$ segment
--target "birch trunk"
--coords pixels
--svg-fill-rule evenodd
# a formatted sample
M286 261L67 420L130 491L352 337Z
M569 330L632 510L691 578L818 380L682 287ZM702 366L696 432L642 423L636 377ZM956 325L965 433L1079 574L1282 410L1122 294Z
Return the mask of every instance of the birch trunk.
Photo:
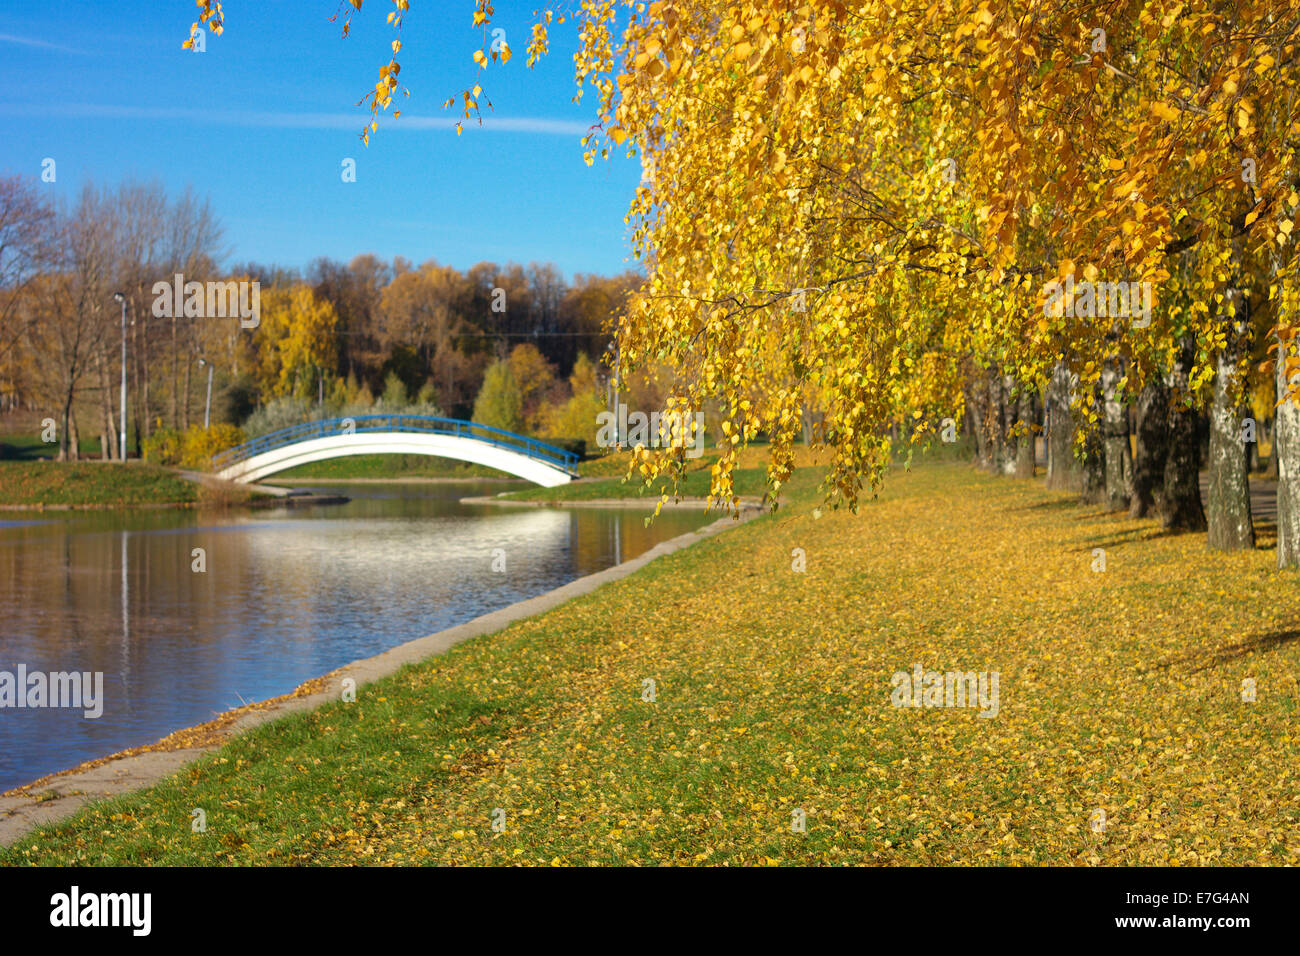
M1119 360L1113 359L1106 363L1102 376L1104 415L1105 500L1109 510L1116 511L1128 509L1131 501L1130 480L1133 472L1129 437L1128 408L1120 400L1118 385L1124 374Z
M1230 290L1227 300L1233 312L1232 323L1224 348L1218 356L1210 423L1209 478L1207 520L1208 544L1211 549L1227 551L1252 549L1255 545L1248 480L1248 450L1243 440L1242 401L1237 375L1237 366L1249 326L1248 302L1239 290Z
M1046 484L1049 489L1076 492L1081 491L1083 486L1082 468L1074 455L1073 442L1076 425L1076 417L1071 406L1072 392L1072 377L1064 363L1057 363L1048 387L1048 399L1049 413L1047 442L1049 449L1049 467Z
M1278 399L1286 399L1276 407L1273 456L1276 460L1278 472L1277 507L1277 564L1279 568L1300 566L1300 408L1294 399L1300 397L1300 373L1288 377L1286 373L1286 359L1300 357L1294 338L1279 335L1276 368Z
M1170 375L1170 406L1169 447L1164 474L1162 526L1171 530L1205 531L1206 525L1199 487L1200 445L1197 413L1191 402L1189 378L1195 355L1194 341L1185 338L1182 342Z
M1136 442L1133 470L1132 494L1129 511L1130 517L1141 518L1153 511L1162 511L1164 474L1168 454L1169 408L1168 391L1163 380L1156 374L1139 395L1137 407Z

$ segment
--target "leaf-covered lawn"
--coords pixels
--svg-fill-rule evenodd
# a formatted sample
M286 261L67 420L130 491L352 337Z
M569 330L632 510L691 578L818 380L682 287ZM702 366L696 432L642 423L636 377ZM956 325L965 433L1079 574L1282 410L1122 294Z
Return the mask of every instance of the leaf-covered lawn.
M535 486L501 495L504 499L542 501L591 501L605 499L646 498L652 503L663 494L687 498L706 498L710 490L710 473L706 468L687 472L675 486L669 479L660 479L650 487L639 481L625 481L622 477L602 478L548 488ZM766 491L766 469L762 468L736 469L733 475L735 493L742 497L761 497ZM807 481L809 477L807 472L796 472L794 480ZM817 484L814 477L810 483Z
M626 480L632 457L630 453L622 450L579 464L580 475L587 480L550 488L534 486L505 493L501 497L516 500L561 501L644 498L652 502L663 494L673 497L706 499L710 493L711 469L720 456L713 450L704 451L699 458L687 459L685 472L676 483L667 475L657 478L649 487L640 479ZM732 473L734 492L743 498L761 498L767 491L768 448L760 445L747 448L738 453L738 468ZM825 469L817 467L815 453L804 445L795 450L796 470L783 494L801 493L812 490L819 482Z
M43 505L82 505L105 506L186 503L195 502L197 495L196 485L163 468L139 463L124 466L112 463L68 463L25 461L0 461L0 505L38 506Z
M1151 522L1106 515L1030 484L976 474L962 464L893 471L887 487L858 514L813 512L818 497L807 490L780 511L655 562L629 578L360 690L359 699L261 728L156 789L93 809L0 855L6 863L308 863L1271 864L1300 862L1297 573L1274 570L1272 551L1212 555L1200 535L1164 536ZM998 671L1000 713L982 720L973 709L893 708L890 675L919 665L938 671ZM195 807L207 811L207 833L189 831ZM1094 834L1089 823L1098 808L1107 814L1105 834ZM794 548L806 550L807 572L791 571ZM806 833L790 832L795 809L806 811ZM1257 701L1242 702L1241 683L1256 680ZM1094 548L1105 549L1106 571L1093 572ZM645 679L656 681L656 701L641 700ZM505 833L492 830L495 809L505 810Z

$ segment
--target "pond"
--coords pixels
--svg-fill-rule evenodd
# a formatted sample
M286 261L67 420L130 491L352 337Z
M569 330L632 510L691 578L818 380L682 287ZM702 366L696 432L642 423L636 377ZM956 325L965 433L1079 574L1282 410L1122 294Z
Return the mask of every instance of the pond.
M337 667L476 617L639 555L659 542L709 523L717 516L694 510L665 511L647 528L642 510L527 508L461 504L459 498L500 492L503 482L451 481L444 482L313 485L312 490L351 498L342 505L206 513L182 510L24 514L0 521L0 681L8 671L11 688L19 673L86 672L103 674L102 715L91 719L82 708L0 706L0 791L202 722L232 707L277 696Z

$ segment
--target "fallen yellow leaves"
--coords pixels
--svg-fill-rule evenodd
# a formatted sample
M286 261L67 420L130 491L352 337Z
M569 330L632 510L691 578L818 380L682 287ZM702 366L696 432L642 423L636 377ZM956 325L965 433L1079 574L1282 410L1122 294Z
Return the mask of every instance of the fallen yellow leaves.
M1300 862L1300 742L1294 728L1300 643L1292 639L1295 574L1274 570L1268 551L1207 554L1200 537L1163 535L1154 523L1105 515L1043 491L1039 484L978 476L963 465L927 465L892 474L881 496L859 514L813 510L820 498L806 490L786 509L656 562L632 577L404 672L309 718L305 730L258 730L169 787L140 794L110 817L101 809L0 856L4 862L100 862L124 857L152 862L588 865L971 864L1268 864ZM1000 671L1002 704L995 720L962 710L894 708L889 701L890 675L917 662L939 670ZM193 806L208 806L212 839L175 839ZM1255 703L1243 703L1239 687L1246 676L1258 684ZM1107 571L1090 571L1091 550L1107 549ZM804 573L790 569L795 546L808 554ZM658 685L653 703L640 696L647 676Z

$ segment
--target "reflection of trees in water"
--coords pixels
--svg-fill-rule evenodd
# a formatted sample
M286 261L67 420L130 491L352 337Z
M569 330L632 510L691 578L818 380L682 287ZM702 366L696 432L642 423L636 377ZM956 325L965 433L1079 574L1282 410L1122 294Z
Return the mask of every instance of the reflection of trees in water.
M0 778L40 768L25 779L158 737L211 717L244 699L265 699L341 665L531 596L642 553L656 543L712 520L699 512L666 512L647 528L640 510L461 507L454 496L500 490L498 485L477 485L438 492L351 488L352 505L311 511L204 514L195 512L88 514L0 528L0 666L22 662L32 669L102 671L105 676L105 716L96 722L73 721L53 712L17 725L0 758ZM205 548L207 573L191 571L191 550ZM493 549L505 551L505 573L492 572Z
M372 597L393 601L403 596L432 603L449 603L457 591L466 588L495 589L502 579L511 584L514 577L535 577L538 564L556 566L570 549L572 532L569 517L558 509L530 509L478 516L445 516L418 523L368 518L338 522L303 521L238 536L245 552L240 562L245 578L261 568L259 586L276 594L290 608L307 615L317 613L322 604L365 602L369 591ZM494 548L506 551L506 571L499 575L491 571Z

